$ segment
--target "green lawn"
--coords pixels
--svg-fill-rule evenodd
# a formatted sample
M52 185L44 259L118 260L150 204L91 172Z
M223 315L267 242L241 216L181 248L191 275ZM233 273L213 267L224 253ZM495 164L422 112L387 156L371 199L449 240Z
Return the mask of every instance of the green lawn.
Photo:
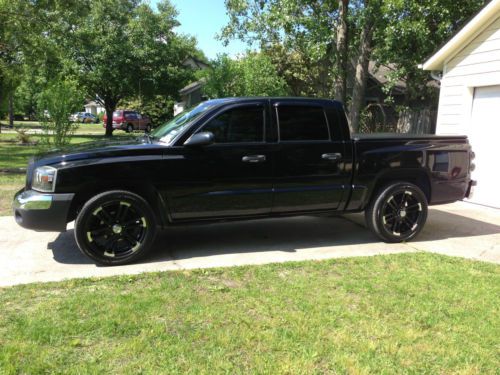
M25 174L10 174L0 173L0 216L5 216L12 215L12 202L14 194L24 186L25 182Z
M78 126L77 133L90 133L88 132L97 133L103 133L104 131L102 123L92 124L87 124L79 123ZM40 123L36 121L14 121L14 128L17 129L28 129L26 130L43 129ZM0 121L5 128L7 125L7 121L3 120L5 121Z
M147 373L202 373L321 374L328 373L351 374L387 373L468 374L497 374L500 367L500 268L496 265L420 253L313 262L162 273L31 285L0 289L0 368L5 373L111 373L124 374Z

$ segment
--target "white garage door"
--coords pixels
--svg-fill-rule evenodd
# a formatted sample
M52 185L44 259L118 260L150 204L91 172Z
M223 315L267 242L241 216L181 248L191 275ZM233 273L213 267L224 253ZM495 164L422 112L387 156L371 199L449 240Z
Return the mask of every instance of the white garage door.
M469 127L469 138L476 157L474 161L476 168L472 175L478 184L474 191L474 195L471 201L490 206L500 208L500 96L500 86L489 86L475 89L471 120Z

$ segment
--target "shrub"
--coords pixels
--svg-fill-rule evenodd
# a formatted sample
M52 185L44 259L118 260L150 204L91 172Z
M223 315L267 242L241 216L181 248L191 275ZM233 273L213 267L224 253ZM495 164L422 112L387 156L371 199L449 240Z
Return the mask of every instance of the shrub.
M32 143L31 140L31 136L26 129L15 129L16 133L16 137L19 142L20 143L24 145Z
M102 123L104 118L105 112L102 112L97 115L98 121L100 123Z
M39 119L42 124L45 133L44 142L48 145L59 147L68 144L77 126L71 122L69 118L71 114L81 108L84 101L83 93L79 90L75 82L67 80L56 80L48 85L48 86L40 95L38 102Z
M135 98L119 102L119 108L125 108L137 111L143 115L147 115L151 120L153 127L156 127L173 118L173 109L175 101L171 98L159 95L142 98Z

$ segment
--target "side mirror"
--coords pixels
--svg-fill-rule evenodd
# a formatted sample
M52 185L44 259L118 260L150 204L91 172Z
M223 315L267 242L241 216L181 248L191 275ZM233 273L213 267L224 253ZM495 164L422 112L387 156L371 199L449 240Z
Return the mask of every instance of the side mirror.
M184 146L206 146L210 145L214 143L214 135L212 132L206 131L207 132L202 132L194 134L184 142Z

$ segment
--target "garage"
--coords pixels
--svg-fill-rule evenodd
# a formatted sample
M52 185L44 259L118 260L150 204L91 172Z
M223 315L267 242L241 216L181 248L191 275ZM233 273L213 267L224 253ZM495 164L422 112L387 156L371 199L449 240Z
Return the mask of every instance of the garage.
M467 134L476 156L474 162L476 169L472 174L477 183L471 202L500 209L500 107L500 0L492 0L447 43L423 64L420 68L430 71L433 77L440 78L440 92L436 134L449 135Z
M500 178L499 174L500 170L498 153L498 148L500 136L500 85L481 87L475 88L472 109L469 133L469 138L474 151L476 155L475 163L477 167L473 173L473 177L478 183L471 201L482 204L500 208L500 195L499 188Z

